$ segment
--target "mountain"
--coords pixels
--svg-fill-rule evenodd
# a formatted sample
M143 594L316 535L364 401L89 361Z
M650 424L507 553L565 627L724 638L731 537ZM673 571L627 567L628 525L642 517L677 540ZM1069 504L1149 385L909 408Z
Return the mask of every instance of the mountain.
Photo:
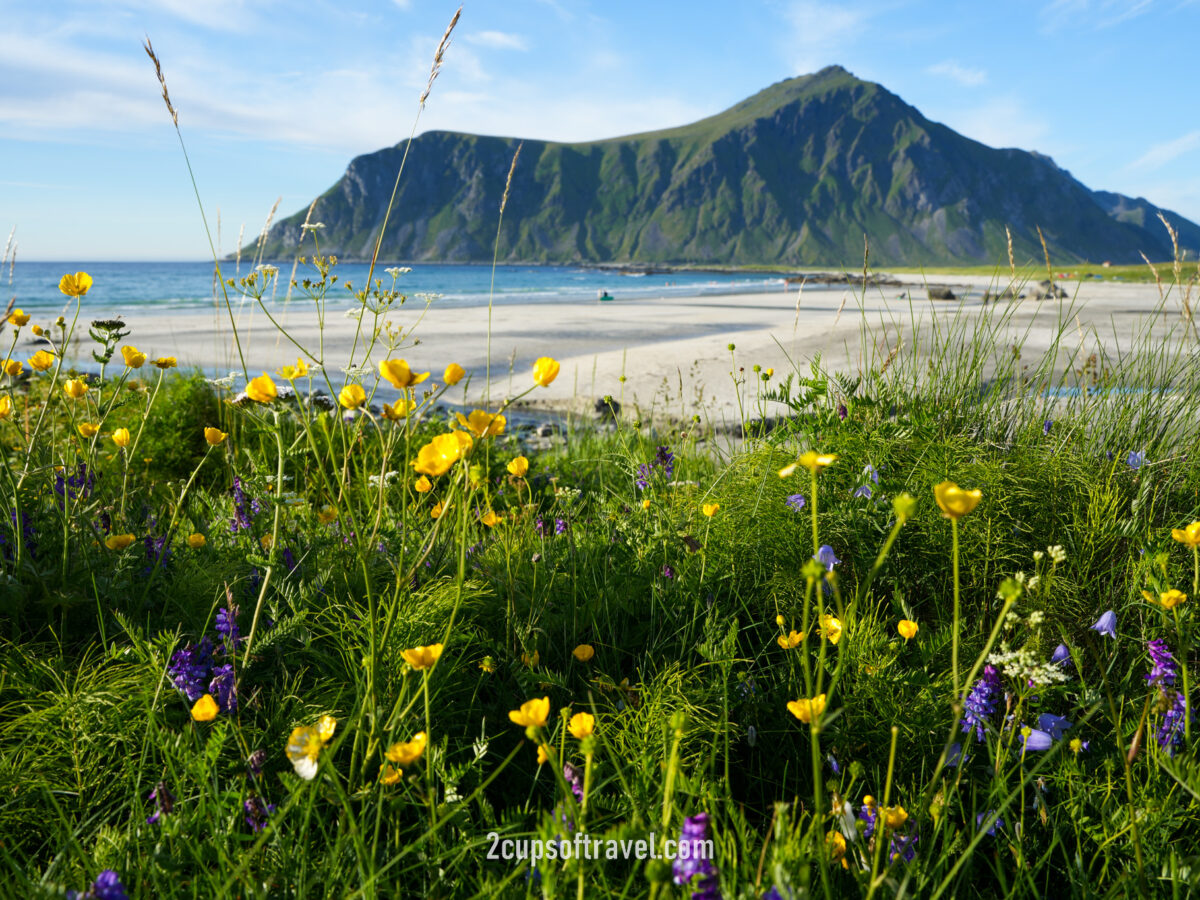
M1090 190L1040 153L987 147L929 119L889 91L835 66L776 84L719 114L679 128L585 143L523 142L499 240L499 261L556 263L607 262L739 265L850 266L861 265L864 233L870 236L873 265L985 264L1007 260L1006 224L1019 260L1042 259L1039 225L1055 261L1169 259L1171 242L1148 201ZM435 131L414 138L379 256L384 260L491 262L502 195L517 139ZM370 258L406 142L353 159L342 178L318 199L310 221L322 223L320 251L349 259ZM307 208L276 224L267 235L266 256L274 259L295 254ZM1200 250L1200 226L1164 210L1193 259Z

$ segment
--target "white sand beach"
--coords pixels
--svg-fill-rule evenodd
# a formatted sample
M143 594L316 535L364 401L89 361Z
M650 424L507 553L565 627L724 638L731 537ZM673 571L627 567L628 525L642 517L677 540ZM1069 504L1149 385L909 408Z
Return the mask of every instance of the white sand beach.
M1030 357L1045 351L1062 324L1072 351L1120 353L1128 349L1135 335L1150 327L1155 340L1182 340L1185 331L1178 295L1161 300L1155 285L1062 281L1068 299L982 303L982 291L1008 287L989 278L957 276L937 279L964 299L930 301L920 276L900 276L903 284L868 288L812 285L764 293L583 303L507 303L494 307L491 332L492 405L527 388L533 359L546 354L562 361L558 381L528 398L543 407L590 409L597 398L612 394L628 413L688 416L700 412L715 424L739 420L738 395L752 402L757 387L752 367L773 368L776 381L795 366L805 373L816 354L828 370L853 374L892 355L914 352L914 332L927 331L931 322L953 320L978 328L1005 316L1007 324L995 334L1000 347L1021 341ZM482 402L488 358L488 309L483 306L432 306L422 317L420 308L404 305L389 317L396 326L415 329L399 355L419 370L431 369L435 382L447 363L459 362L471 376L466 402ZM152 355L177 355L180 364L225 372L241 369L231 340L228 314L222 309L199 313L171 311L152 319L130 319L135 343ZM300 351L258 311L247 305L239 315L239 332L252 375L294 362ZM325 325L323 358L335 384L341 382L355 342L356 322L337 313ZM282 318L294 338L316 357L320 343L315 313L297 303ZM364 346L360 335L354 359L361 366ZM1019 288L1031 296L1038 283L1030 281ZM463 400L457 388L446 398ZM377 346L372 363L385 356ZM747 380L740 388L735 372Z

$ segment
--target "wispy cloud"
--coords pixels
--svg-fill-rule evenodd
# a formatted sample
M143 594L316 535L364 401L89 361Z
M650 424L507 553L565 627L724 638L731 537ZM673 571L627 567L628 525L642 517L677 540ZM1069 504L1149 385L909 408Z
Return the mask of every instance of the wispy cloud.
M1154 0L1051 0L1039 13L1042 32L1051 33L1067 28L1078 29L1088 26L1097 29L1108 28L1148 13L1154 6Z
M1050 124L1042 117L1029 111L1020 100L1014 97L999 97L951 115L947 120L946 124L969 137L993 147L1016 147L1029 150L1046 148L1038 146L1051 134Z
M465 41L475 45L489 48L522 51L528 50L528 43L522 36L505 32L489 30L466 34Z
M1185 154L1200 148L1200 130L1195 130L1178 138L1153 145L1141 156L1127 167L1132 170L1149 170L1156 169Z
M785 9L785 17L792 29L789 38L790 57L793 70L796 74L806 74L817 70L826 65L843 61L845 48L856 38L861 37L869 18L867 11L849 4L822 0L792 0Z
M955 60L947 60L930 66L926 69L927 73L948 78L964 86L971 87L979 86L987 82L987 72L981 69L962 66Z

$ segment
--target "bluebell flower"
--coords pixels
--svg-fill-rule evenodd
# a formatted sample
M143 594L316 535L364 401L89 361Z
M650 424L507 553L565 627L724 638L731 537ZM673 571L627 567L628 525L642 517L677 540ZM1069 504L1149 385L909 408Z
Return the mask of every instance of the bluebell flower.
M89 890L82 895L75 891L67 891L67 900L128 900L128 894L115 871L107 869L99 873Z
M862 498L871 499L872 495L872 489L870 485L860 485L853 493L853 498Z
M806 504L806 498L801 494L794 494L787 497L785 501L790 508L798 512L802 510Z
M870 464L867 464L864 469L863 474L869 477L874 484L878 485L879 481L878 473L874 466Z
M1115 613L1111 610L1104 612L1101 616L1090 628L1105 636L1116 639L1116 631L1117 623Z
M1051 658L1050 662L1064 667L1065 668L1073 667L1073 661L1068 647L1064 644L1060 643L1056 648Z
M1053 739L1050 734L1045 731L1024 726L1020 735L1024 750L1029 751L1041 751L1049 749L1053 744Z
M968 734L974 731L978 742L983 742L987 721L997 710L1002 693L999 672L994 666L989 664L984 667L983 676L976 683L965 701L962 722L962 731Z
M996 836L997 830L1003 830L1005 823L1002 817L996 817L985 833L990 836ZM995 815L995 810L987 810L989 811L979 813L976 818L977 830L981 827L985 818L990 819Z
M814 557L820 564L824 565L827 571L831 572L835 566L841 562L835 555L831 545L820 545L818 552Z
M1126 462L1130 469L1136 471L1143 467L1145 463L1145 451L1135 451L1131 450L1128 455Z
M713 863L706 855L710 846L707 833L709 817L705 812L686 818L678 841L679 851L672 865L674 883L681 886L688 885L694 888L692 895L693 900L720 900L718 873Z
M1038 729L1049 734L1052 740L1056 741L1062 739L1064 731L1073 727L1073 723L1069 722L1066 718L1047 713L1044 713L1038 716Z

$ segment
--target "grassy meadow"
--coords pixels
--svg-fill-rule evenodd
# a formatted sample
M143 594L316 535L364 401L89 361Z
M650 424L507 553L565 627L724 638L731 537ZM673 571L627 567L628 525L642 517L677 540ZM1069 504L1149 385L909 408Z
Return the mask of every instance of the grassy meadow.
M185 373L136 349L136 323L36 323L12 314L0 407L5 515L0 523L0 785L0 863L13 896L247 897L486 896L541 897L1142 896L1191 890L1199 779L1186 707L1200 528L1200 466L1191 452L1200 418L1188 344L1056 370L1058 354L1030 365L962 319L925 336L928 353L891 356L852 380L833 372L750 370L746 417L770 399L791 409L760 436L737 440L694 422L570 423L557 437L539 437L502 406L451 414L466 383L449 355L445 372L413 372L382 322L403 312L397 289L364 296L364 347L386 361L341 383L310 359L236 387ZM662 859L561 857L576 836L644 844ZM99 366L75 372L61 354L72 329L86 329ZM561 858L493 857L499 841L537 839ZM527 377L528 394L557 375L549 355ZM87 275L63 278L85 320ZM18 355L36 324L45 350ZM262 292L272 270L235 288ZM684 860L681 841L712 858Z
M514 397L472 386L448 347L442 371L413 371L404 353L419 336L419 315L404 309L403 271L383 269L357 291L359 338L347 360L298 344L296 364L267 374L239 342L240 378L209 380L138 350L138 324L88 315L89 274L65 272L60 286L76 313L50 323L13 310L4 323L0 418L0 895L25 898L562 897L597 898L1184 897L1200 882L1195 846L1200 778L1188 698L1200 576L1200 407L1190 283L1168 272L1161 302L1178 340L1138 338L1119 354L1086 351L1066 302L1049 353L1024 353L1001 335L1019 300L992 303L983 313L909 322L908 338L855 374L730 356L744 402L739 436L692 421L624 415L537 432L514 411L559 374L549 345ZM307 226L295 288L323 316L335 273ZM280 269L265 264L221 287L269 312Z

